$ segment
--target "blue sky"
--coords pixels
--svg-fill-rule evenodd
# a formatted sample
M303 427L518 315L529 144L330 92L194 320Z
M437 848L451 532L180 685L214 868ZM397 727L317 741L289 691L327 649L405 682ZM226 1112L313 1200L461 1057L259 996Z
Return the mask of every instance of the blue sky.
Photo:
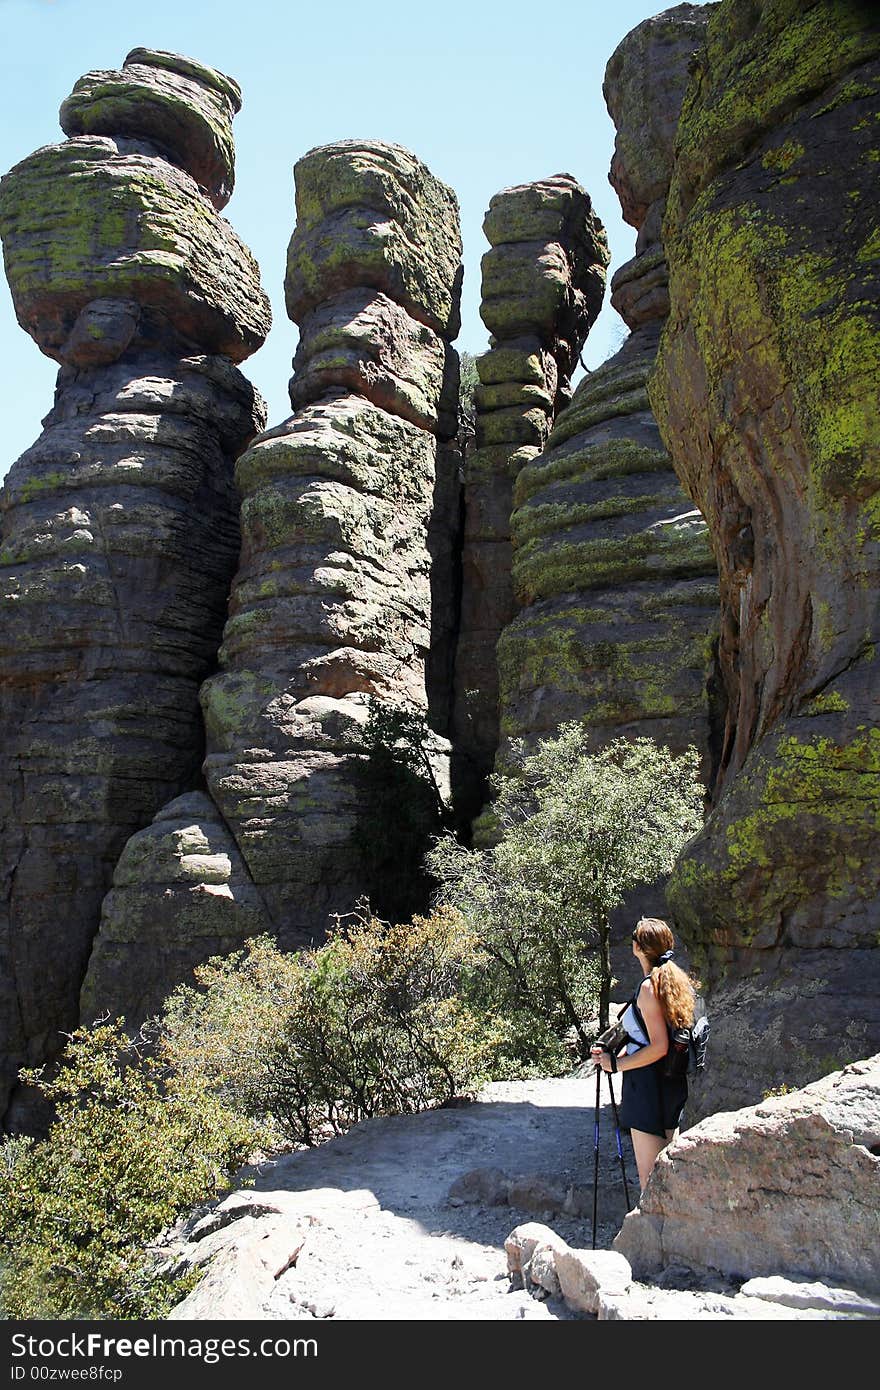
M565 171L585 185L608 232L614 268L633 255L635 233L623 221L607 177L615 135L601 93L605 63L619 41L635 24L664 7L655 0L557 0L546 6L514 0L448 0L435 6L392 0L315 0L310 4L247 0L151 0L143 5L117 0L0 0L0 173L40 146L62 140L57 111L78 77L90 69L119 68L131 47L146 46L184 53L232 75L242 87L244 107L234 123L237 164L236 191L224 213L256 256L273 306L274 326L265 347L242 367L267 398L270 424L291 413L286 392L297 331L283 310L285 252L294 223L292 166L305 150L339 138L366 137L395 141L408 147L457 192L461 207L465 268L461 348L482 352L488 337L478 315L483 214L492 195L505 186ZM0 290L0 354L3 388L0 398L0 477L39 433L41 417L50 409L56 367L18 327L4 276ZM620 339L622 322L606 304L583 353L589 367L602 362Z

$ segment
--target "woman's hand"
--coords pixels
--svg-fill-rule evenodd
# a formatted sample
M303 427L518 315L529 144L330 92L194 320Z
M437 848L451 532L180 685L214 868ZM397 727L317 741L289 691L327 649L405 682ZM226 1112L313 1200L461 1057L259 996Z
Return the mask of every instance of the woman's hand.
M595 1046L591 1048L591 1057L595 1065L605 1071L610 1073L612 1069L611 1062L611 1057L609 1053L605 1051L600 1047Z

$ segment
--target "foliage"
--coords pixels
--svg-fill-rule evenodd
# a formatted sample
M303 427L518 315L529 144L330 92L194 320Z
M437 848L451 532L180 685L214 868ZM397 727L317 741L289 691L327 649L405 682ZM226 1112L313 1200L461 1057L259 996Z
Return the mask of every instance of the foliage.
M374 699L370 701L368 718L353 747L361 754L352 771L358 797L359 813L352 839L366 893L373 909L382 917L401 922L428 905L432 883L423 866L430 842L446 825L446 809L433 772L428 752L433 737L424 712L410 708L385 705Z
M481 983L482 1003L509 1016L528 1017L532 1041L574 1028L581 1056L588 1056L590 1041L585 1023L598 1010L603 1027L607 1023L611 981L609 915L636 885L650 883L669 871L685 841L701 827L702 792L695 749L677 757L649 739L618 740L596 753L588 752L588 731L573 722L529 753L521 742L512 746L513 771L493 778L495 797L491 810L499 838L491 847L467 851L449 836L436 844L428 862L441 882L439 900L462 911L491 962Z
M229 1097L273 1128L279 1140L313 1145L369 1116L418 1111L470 1091L488 1074L499 1030L459 995L463 977L480 968L481 958L472 932L458 913L445 909L396 927L360 912L348 925L338 927L327 944L314 951L283 956L268 937L257 938L233 957L214 959L196 972L200 991L182 987L170 998L163 1022L164 1045L183 1074L193 1070L206 1073L222 1098Z
M459 355L460 365L460 378L458 424L457 438L463 457L467 457L474 447L476 432L475 390L479 382L476 364L476 356L464 349Z
M56 1104L56 1117L44 1141L9 1139L0 1147L0 1302L6 1318L160 1318L188 1287L162 1273L147 1246L181 1213L226 1189L230 1175L245 1161L263 1137L254 1125L224 1105L195 1072L181 1077L160 1057L129 1041L120 1020L74 1031L51 1080L44 1069L20 1074Z

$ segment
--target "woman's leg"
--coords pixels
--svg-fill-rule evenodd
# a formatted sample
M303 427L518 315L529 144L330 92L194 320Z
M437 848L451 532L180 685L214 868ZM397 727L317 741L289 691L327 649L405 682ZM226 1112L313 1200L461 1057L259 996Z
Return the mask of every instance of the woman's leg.
M633 1129L630 1131L637 1164L641 1190L644 1191L655 1162L659 1154L666 1146L669 1140L665 1137Z

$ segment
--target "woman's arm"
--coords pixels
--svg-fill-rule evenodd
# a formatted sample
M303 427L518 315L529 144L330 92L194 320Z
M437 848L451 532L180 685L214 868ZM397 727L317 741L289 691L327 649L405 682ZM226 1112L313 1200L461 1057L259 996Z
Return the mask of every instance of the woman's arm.
M616 1070L620 1072L649 1065L663 1058L668 1051L669 1039L665 1019L651 980L648 976L640 987L638 994L638 1004L648 1032L649 1043L632 1054L619 1054L616 1060ZM607 1071L613 1070L611 1056L594 1047L591 1051L592 1058Z

